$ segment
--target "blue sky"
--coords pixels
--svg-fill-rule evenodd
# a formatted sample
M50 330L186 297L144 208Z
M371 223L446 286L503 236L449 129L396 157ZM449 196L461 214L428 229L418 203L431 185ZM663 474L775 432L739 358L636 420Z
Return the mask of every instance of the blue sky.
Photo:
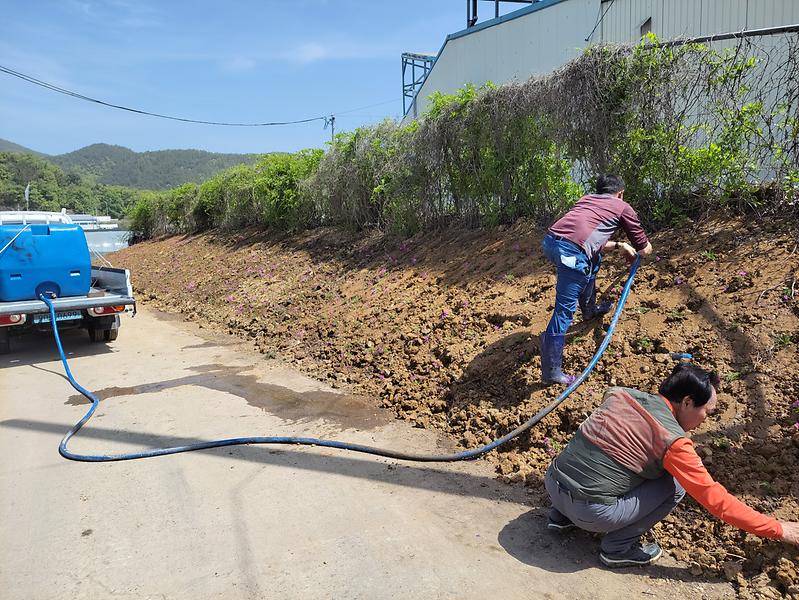
M198 1L142 0L29 0L4 3L0 34L0 65L52 84L114 104L191 119L233 122L288 121L338 112L336 130L351 130L358 126L402 115L400 54L404 51L437 52L448 34L465 28L465 0L324 0ZM235 128L180 123L123 112L64 96L0 72L0 137L48 154L65 153L96 142L122 145L138 151L193 147L216 152L264 152L322 146L330 135L321 122L272 128ZM480 2L481 21L494 15L492 3Z

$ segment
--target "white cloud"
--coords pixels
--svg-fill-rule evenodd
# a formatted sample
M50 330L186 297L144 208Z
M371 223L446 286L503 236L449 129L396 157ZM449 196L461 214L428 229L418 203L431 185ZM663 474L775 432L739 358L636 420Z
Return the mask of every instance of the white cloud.
M336 60L346 60L361 59L365 60L379 58L391 58L397 54L394 50L386 47L337 42L306 42L280 53L276 58L283 60L304 64L323 61Z
M69 5L75 10L90 21L109 27L119 26L130 29L158 28L162 26L161 13L159 9L149 5L142 1L116 0L70 0Z

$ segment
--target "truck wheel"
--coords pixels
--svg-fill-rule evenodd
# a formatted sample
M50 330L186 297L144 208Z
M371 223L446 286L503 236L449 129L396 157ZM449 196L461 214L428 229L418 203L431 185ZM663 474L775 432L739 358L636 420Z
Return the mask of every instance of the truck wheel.
M103 340L102 330L92 328L87 329L90 343L95 343L99 342Z
M10 336L8 331L4 329L0 329L0 354L6 354L10 353Z
M118 336L118 329L108 329L103 332L104 336L103 336L105 341L107 342L116 340Z

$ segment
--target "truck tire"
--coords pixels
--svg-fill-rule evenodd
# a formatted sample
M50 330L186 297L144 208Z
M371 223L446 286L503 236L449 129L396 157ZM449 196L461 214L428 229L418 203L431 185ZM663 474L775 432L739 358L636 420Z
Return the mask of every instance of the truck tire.
M91 328L87 329L90 343L95 343L103 341L103 337L102 330Z
M118 336L118 329L108 329L103 331L104 342L105 341L107 342L116 340Z

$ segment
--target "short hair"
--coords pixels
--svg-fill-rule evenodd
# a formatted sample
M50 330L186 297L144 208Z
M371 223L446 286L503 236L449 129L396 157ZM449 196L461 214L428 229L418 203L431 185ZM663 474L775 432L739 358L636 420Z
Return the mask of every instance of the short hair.
M615 194L624 190L625 186L624 180L619 175L607 174L605 175L601 175L597 178L596 187L596 194Z
M719 388L720 380L716 373L707 371L690 363L680 363L675 366L670 375L660 386L659 393L668 399L671 403L677 404L686 396L691 397L695 406L704 406L712 396L712 391Z

